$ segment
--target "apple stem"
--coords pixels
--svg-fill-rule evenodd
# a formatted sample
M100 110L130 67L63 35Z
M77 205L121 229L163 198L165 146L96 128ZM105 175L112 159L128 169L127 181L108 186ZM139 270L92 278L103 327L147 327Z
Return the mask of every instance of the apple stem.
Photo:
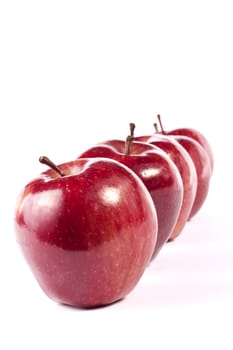
M134 123L131 123L129 124L130 128L130 135L127 136L125 144L125 149L124 153L127 155L131 154L130 153L130 148L132 143L134 139L134 135L135 125Z
M52 162L48 157L44 156L40 156L39 161L41 163L46 165L52 169L56 172L62 177L65 175L59 168L59 167Z
M127 155L131 154L130 153L130 149L132 142L134 138L134 137L131 136L133 135L129 135L126 139L125 146L125 152L123 152Z
M130 136L134 137L135 124L133 123L131 123L129 124L130 128Z
M153 124L155 131L155 133L159 133L158 124L156 123Z
M162 134L166 134L165 133L162 123L160 114L157 115L157 119L158 119Z

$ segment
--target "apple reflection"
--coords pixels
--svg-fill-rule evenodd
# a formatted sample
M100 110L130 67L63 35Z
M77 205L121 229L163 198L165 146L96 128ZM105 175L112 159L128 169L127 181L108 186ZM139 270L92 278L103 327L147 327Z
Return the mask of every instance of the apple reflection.
M141 171L141 177L145 179L153 178L154 177L159 175L161 171L161 169L159 168L148 168Z
M119 188L117 188L113 186L108 186L110 187L105 187L101 192L101 194L100 194L103 201L106 205L117 205L119 203L120 197L120 192Z

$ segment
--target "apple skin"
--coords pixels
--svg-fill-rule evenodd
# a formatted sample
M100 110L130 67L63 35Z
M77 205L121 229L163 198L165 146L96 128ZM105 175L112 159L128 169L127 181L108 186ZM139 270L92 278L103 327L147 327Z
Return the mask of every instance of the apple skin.
M44 172L25 187L19 197L15 214L15 224L16 238L27 262L41 287L49 297L58 302L84 308L95 307L110 304L125 297L135 287L149 263L156 243L158 225L156 212L151 197L140 179L129 169L121 164L109 159L80 159L58 166L66 176L61 177L54 170L50 169Z
M179 236L182 232L188 219L192 209L196 194L197 188L197 176L195 167L191 158L187 151L175 140L169 136L161 134L157 134L150 136L139 136L134 139L149 143L158 147L165 151L168 156L174 163L177 167L180 173L182 179L183 185L183 199L182 204L178 218L175 226L169 237L169 241L173 240Z
M177 221L183 198L183 185L181 177L177 168L167 155L160 149L152 145L141 142L133 141L130 147L130 154L125 154L125 141L121 140L108 140L89 149L79 156L80 158L85 157L104 157L113 159L125 165L135 172L136 175L141 179L151 195L156 209L158 220L158 234L157 241L153 255L152 260L157 256L162 247L167 241Z
M204 203L206 199L208 194L212 171L210 160L208 155L204 148L196 141L190 137L179 135L170 135L177 141L178 141L180 145L184 147L184 148L189 154L192 159L194 165L196 170L197 176L197 190L194 202L189 216L189 220L200 210Z
M199 131L193 128L178 128L165 133L168 135L186 136L191 138L198 142L205 150L207 152L209 159L211 167L212 172L213 172L214 166L214 158L212 149L206 137Z

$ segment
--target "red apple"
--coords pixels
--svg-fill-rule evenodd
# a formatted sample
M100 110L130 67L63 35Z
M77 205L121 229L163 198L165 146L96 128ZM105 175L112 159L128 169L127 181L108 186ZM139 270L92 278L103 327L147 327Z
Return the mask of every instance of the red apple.
M133 141L132 134L126 142L121 140L112 140L106 141L91 148L79 156L82 157L104 157L113 159L120 162L128 167L136 173L143 182L151 195L157 212L158 222L158 234L157 241L152 259L157 255L163 245L167 240L171 233L176 223L180 210L183 197L183 184L178 169L166 154L166 153L152 145L140 142Z
M172 135L178 135L190 137L196 141L204 148L208 155L212 171L213 172L214 165L214 161L213 152L211 147L210 144L205 136L199 131L193 128L179 128L169 131L168 132L163 129L163 125L162 124L160 115L157 116L160 124L161 130L163 134Z
M196 141L186 136L172 135L172 137L182 145L189 154L193 161L196 170L197 176L197 190L194 202L190 213L189 218L190 219L200 210L204 203L206 199L208 194L212 171L208 155L204 148Z
M134 138L137 140L149 143L156 146L160 148L167 153L167 154L177 167L180 173L183 183L183 190L184 188L182 205L180 211L176 224L171 233L168 240L174 240L177 236L181 234L191 212L195 198L197 189L197 176L195 168L192 160L188 153L177 141L167 135L156 134L152 136L141 136Z
M204 203L207 197L209 189L210 181L212 173L212 169L210 156L202 145L197 141L190 137L186 136L173 134L173 132L166 132L163 127L160 115L157 115L158 119L161 129L161 133L166 135L172 137L182 145L189 154L193 161L196 170L197 176L197 191L196 195L191 212L190 211L189 219L191 219L200 209Z
M149 262L153 253L157 234L157 218L152 199L142 182L132 171L120 163L107 159L79 159L56 167L44 156L41 161L53 168L46 171L27 185L23 190L18 201L15 218L15 227L17 240L30 267L41 287L48 296L61 303L82 307L94 307L109 304L124 297L135 287Z

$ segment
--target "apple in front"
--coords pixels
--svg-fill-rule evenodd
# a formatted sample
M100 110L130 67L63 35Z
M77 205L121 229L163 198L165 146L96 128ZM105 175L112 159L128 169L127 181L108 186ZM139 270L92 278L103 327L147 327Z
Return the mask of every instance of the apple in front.
M135 287L149 263L155 247L157 236L157 216L151 197L140 179L129 169L123 165L113 160L97 158L98 159L80 159L59 165L56 169L49 169L33 180L24 188L18 199L15 217L15 224L16 238L26 260L41 287L48 296L58 302L79 307L87 308L110 304L125 297Z

